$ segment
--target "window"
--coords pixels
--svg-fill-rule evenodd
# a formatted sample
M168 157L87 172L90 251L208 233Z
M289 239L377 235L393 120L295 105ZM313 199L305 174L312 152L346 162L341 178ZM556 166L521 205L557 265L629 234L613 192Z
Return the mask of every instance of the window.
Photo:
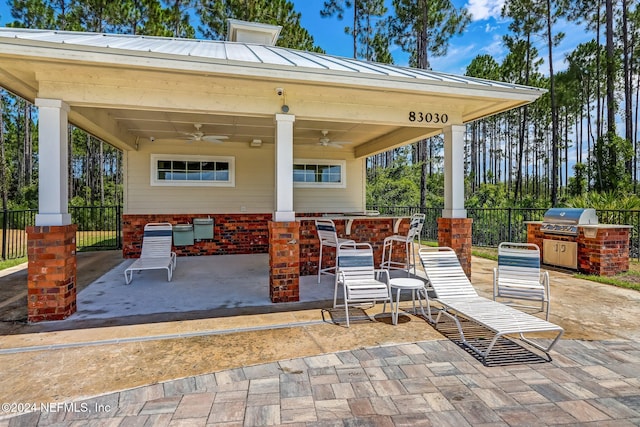
M155 155L151 154L151 186L235 186L234 166L235 162L233 157L201 156L169 155Z
M307 187L346 188L345 172L346 166L346 161L323 160L301 159L294 159L293 176L294 186L299 187Z

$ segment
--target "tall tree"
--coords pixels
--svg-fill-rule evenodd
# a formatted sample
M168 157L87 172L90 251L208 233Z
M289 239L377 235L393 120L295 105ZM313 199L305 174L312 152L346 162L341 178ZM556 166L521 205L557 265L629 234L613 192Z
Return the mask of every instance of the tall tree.
M430 69L429 55L438 56L443 56L447 54L450 39L454 36L461 34L465 30L471 19L469 12L466 8L457 9L451 0L393 0L392 4L396 15L389 18L389 30L391 39L405 51L411 55L410 62L412 66L423 69Z
M388 12L383 0L325 0L323 7L319 14L323 17L331 17L336 16L339 20L343 20L348 9L352 8L353 12L352 25L344 28L345 33L352 36L353 44L353 57L368 60L376 60L379 62L390 62L391 55L388 50L388 40L385 36L386 28L381 18ZM387 59L387 61L380 61L380 59Z

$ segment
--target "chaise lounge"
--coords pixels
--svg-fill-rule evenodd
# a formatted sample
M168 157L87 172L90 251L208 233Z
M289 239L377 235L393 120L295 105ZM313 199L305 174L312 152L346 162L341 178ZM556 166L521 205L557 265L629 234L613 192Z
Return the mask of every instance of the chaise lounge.
M126 284L130 284L132 280L134 271L161 269L167 269L168 281L171 281L173 272L176 266L176 253L171 251L172 239L172 225L169 223L147 223L144 228L144 232L142 248L140 257L125 270L124 274Z
M499 338L509 335L518 335L522 341L545 353L551 361L549 352L565 331L559 326L501 303L478 295L462 268L456 254L450 247L429 247L420 249L419 256L430 285L436 296L436 301L442 305L434 322L437 327L442 315L447 316L454 321L460 335L462 343L478 354L485 363ZM484 350L479 347L484 347L482 338L473 343L466 339L459 316L481 325L493 334ZM553 334L549 345L544 345L524 335L532 333L549 333ZM427 294L427 303L431 322L431 303Z

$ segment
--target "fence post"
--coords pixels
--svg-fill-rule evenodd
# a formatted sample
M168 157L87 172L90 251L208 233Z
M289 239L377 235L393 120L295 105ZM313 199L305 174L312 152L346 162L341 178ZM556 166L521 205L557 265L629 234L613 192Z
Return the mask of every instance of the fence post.
M510 242L514 241L512 239L512 209L510 206L508 209L508 241Z
M121 223L121 206L117 204L115 208L116 212L116 244L118 249L122 248Z
M8 214L8 210L4 208L3 212L2 231L2 260L6 260L7 233L8 232L7 227L8 223L7 218Z

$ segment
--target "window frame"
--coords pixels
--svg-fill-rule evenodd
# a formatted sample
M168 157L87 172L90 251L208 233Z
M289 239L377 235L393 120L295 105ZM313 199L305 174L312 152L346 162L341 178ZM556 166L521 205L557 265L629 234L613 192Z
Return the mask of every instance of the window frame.
M340 166L340 182L336 183L332 182L303 182L295 181L295 178L292 176L293 181L294 188L347 188L346 175L346 160L320 159L296 158L293 161L293 166L292 175L296 172L294 168L298 165L329 166Z
M192 155L162 154L151 154L150 159L151 166L150 175L150 186L183 187L187 186L192 187L235 187L235 157L231 156L214 156ZM162 180L158 179L158 161L168 161L201 162L213 162L228 163L229 167L229 179L224 181L209 180L205 181L201 180Z

